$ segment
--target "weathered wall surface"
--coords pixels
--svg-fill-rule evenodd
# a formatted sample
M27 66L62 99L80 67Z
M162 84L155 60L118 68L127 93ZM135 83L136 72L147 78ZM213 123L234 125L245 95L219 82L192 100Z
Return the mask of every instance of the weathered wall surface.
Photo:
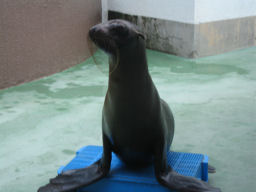
M141 30L147 35L147 47L150 48L189 58L200 57L217 54L233 50L252 46L256 46L256 0L248 0L244 1L238 0L178 0L162 0L158 1L150 0L142 0L138 1L134 0L125 1L119 0L108 0L109 18L123 18L131 21L140 26Z
M205 23L216 21L227 20L247 17L256 16L256 0L244 0L246 1L238 0L199 0L157 0L159 1L151 0L132 0L126 1L122 0L101 0L107 2L108 1L108 10L134 15L154 18L179 22L184 23L196 24Z
M230 51L232 50L256 46L256 17L244 17L246 18L241 18L225 20L206 23L195 25L195 42L194 48L196 57L200 57L205 56L218 54Z
M159 1L153 0L108 0L108 9L112 11L120 12L125 13L130 15L134 15L154 18L179 22L186 23L194 23L194 14L195 0L157 0Z
M145 34L146 38L146 44L147 48L148 48L165 52L185 57L193 57L193 46L194 34L194 25L192 24L183 23L172 21L141 16L130 15L117 12L113 11L109 11L108 15L109 19L113 19L120 18L131 22L139 26L140 30Z
M254 46L256 46L256 0L248 0L244 1L238 0L213 0L195 0L195 15L194 19L195 27L195 31L194 50L196 50L195 55L199 57L227 52L232 50L244 48Z
M90 56L87 41L87 36L89 28L95 24L101 22L101 0L18 0L0 0L0 88L4 88L58 72L81 62Z

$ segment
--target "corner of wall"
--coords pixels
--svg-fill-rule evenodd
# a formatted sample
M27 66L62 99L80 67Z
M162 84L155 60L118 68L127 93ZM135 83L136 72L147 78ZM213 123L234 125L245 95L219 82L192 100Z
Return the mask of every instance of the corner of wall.
M101 0L102 10L102 22L106 22L108 19L108 6L109 8L108 3L109 3L108 0Z

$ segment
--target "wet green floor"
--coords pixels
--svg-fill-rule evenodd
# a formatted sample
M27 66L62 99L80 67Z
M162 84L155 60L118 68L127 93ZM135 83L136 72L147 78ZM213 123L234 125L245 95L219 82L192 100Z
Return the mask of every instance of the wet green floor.
M254 192L256 188L256 156L255 152L256 140L256 48L251 48L221 55L193 60L185 59L153 51L148 51L148 56L150 72L162 98L168 102L174 113L176 122L176 130L173 145L173 150L187 152L205 153L209 155L211 164L217 168L217 173L210 176L210 183L215 186L221 187L224 192ZM101 111L107 84L107 66L100 63L107 63L106 56L98 52L96 58L98 65L91 59L68 70L37 81L0 91L0 192L34 192L41 185L46 183L49 178L56 175L56 171L59 166L67 163L74 155L75 150L85 145L101 145Z

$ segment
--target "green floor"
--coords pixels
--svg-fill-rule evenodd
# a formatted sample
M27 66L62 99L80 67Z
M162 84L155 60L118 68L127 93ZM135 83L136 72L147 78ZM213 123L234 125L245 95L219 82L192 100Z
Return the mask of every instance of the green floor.
M172 147L174 151L204 153L209 155L211 164L217 168L217 173L210 176L210 183L215 186L221 187L224 192L254 192L256 188L256 98L256 47L226 54L193 60L185 59L149 50L148 57L150 72L162 98L168 102L174 113L176 122L176 131ZM0 192L35 192L38 187L46 183L50 177L54 177L59 166L65 164L73 157L76 150L85 145L101 145L101 111L107 84L107 57L98 51L95 58L97 65L91 59L68 70L37 81L0 91Z

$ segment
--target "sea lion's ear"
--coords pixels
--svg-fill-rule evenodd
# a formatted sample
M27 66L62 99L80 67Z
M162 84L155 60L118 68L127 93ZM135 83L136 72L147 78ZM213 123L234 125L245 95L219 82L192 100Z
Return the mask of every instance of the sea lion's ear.
M141 37L144 41L145 39L145 38L144 34L136 30L135 31L138 36L139 37Z
M145 40L145 38L144 34L143 34L139 32L138 35L140 37L144 40Z

